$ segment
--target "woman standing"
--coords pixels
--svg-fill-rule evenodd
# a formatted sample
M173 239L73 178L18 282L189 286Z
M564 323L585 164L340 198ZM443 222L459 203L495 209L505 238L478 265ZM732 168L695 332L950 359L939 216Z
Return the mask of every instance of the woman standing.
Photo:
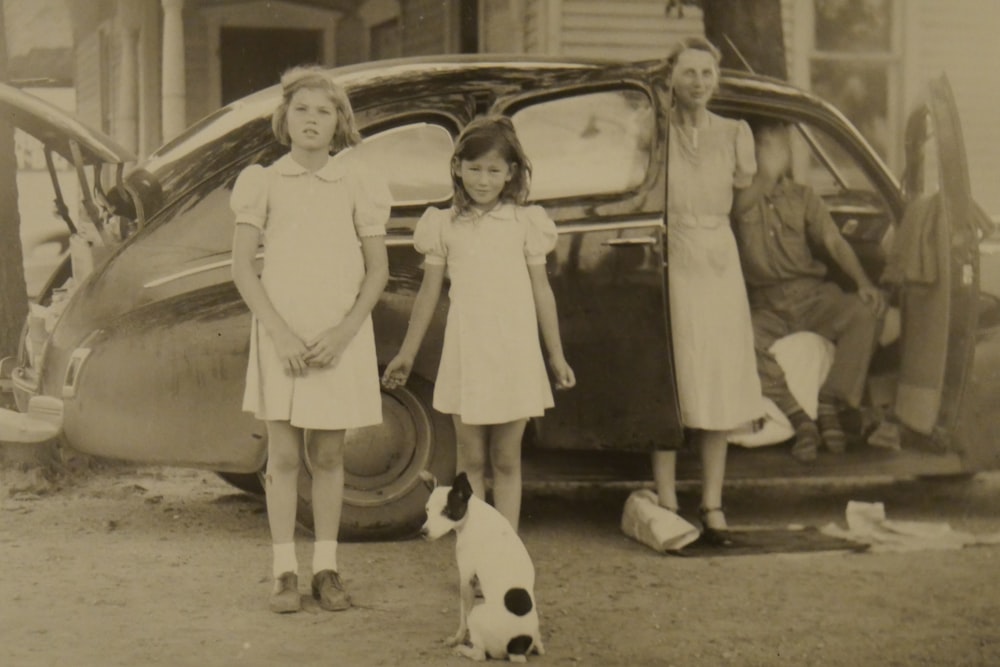
M699 448L702 464L702 499L699 512L705 540L723 546L731 545L721 501L729 431L762 415L761 391L756 368L749 306L729 214L741 189L749 187L756 169L752 131L745 122L724 118L708 111L707 105L718 85L720 53L704 38L687 38L673 51L671 77L674 104L669 132L669 165L667 206L668 272L671 328L682 421ZM676 513L675 451L656 451L653 456L654 477L660 505Z

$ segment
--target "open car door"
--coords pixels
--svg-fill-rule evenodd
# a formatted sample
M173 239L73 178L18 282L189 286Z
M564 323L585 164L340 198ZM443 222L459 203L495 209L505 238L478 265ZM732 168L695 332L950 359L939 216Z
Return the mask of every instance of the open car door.
M975 442L960 442L955 438L960 408L973 358L978 318L979 268L978 244L981 232L981 212L972 200L966 155L957 111L949 83L944 75L930 83L928 100L908 118L906 142L907 158L905 181L908 199L907 209L897 233L894 270L900 287L902 318L900 371L894 409L898 420L917 436L915 441L931 444L934 449L960 452L967 467L974 468Z

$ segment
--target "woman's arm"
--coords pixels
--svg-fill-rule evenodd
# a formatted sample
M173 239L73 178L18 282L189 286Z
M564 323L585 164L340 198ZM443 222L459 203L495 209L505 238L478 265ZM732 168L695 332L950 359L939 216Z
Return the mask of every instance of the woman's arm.
M305 357L308 351L306 345L291 329L277 311L263 287L256 270L255 261L261 233L254 225L238 223L234 234L232 258L232 274L234 282L240 294L259 323L268 333L274 342L277 353L286 370L294 374L301 374L307 366Z
M576 382L575 376L564 356L559 329L557 309L555 300L544 264L529 264L528 268L539 325L548 354L550 366L554 372L557 389L567 389L573 387Z
M323 332L308 343L310 350L306 360L310 365L327 366L334 363L357 334L377 303L388 281L389 273L387 254L384 235L360 237L365 266L365 275L353 306L340 323Z
M407 331L398 353L388 364L382 378L383 384L386 388L392 389L405 384L412 369L415 358L435 312L440 296L444 278L445 264L424 264L424 274L419 291L415 299Z

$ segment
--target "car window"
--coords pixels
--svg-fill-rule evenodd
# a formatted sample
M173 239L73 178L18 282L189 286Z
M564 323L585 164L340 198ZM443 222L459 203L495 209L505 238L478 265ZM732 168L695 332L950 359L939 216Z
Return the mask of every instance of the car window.
M832 196L845 191L875 193L876 189L869 177L855 158L825 131L805 123L798 123L798 129L792 132L793 174L797 181L812 186L821 196Z
M652 139L655 132L655 121L651 99L641 90L627 89L595 92L545 101L517 111L511 118L533 168L530 200L540 200L574 196L621 193L637 187L645 180L650 164Z
M366 162L387 180L395 205L423 205L448 199L452 193L452 183L449 166L454 147L451 133L441 126L428 123L415 123L386 130L366 137L363 143L353 149L363 155Z

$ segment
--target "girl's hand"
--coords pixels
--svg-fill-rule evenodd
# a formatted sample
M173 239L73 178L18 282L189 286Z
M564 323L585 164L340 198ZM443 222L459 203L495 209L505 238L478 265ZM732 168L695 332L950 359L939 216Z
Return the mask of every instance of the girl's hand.
M309 365L306 359L309 351L306 343L288 328L271 335L278 356L286 372L292 375L302 375Z
M388 389L393 389L405 385L412 370L413 363L413 359L402 355L397 355L390 361L385 370L382 377L382 385Z
M555 377L555 388L558 390L565 390L574 387L576 383L575 374L564 357L550 359L550 366Z
M329 367L335 365L353 338L353 332L342 324L326 330L307 343L308 347L306 358L307 365L315 367Z

